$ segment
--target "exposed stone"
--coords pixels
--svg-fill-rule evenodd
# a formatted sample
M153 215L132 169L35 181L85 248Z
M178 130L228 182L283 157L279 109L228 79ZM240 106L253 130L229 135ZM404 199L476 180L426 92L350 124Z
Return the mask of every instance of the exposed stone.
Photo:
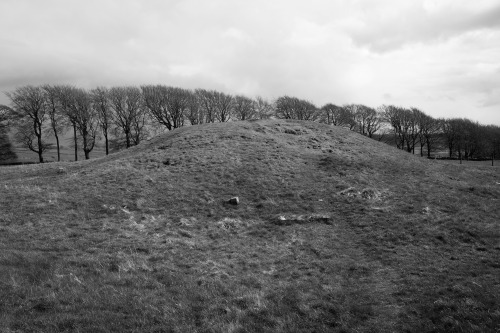
M362 190L361 194L362 198L367 199L371 199L371 200L379 198L380 194L380 193L378 190L370 188L366 188Z
M361 191L359 191L353 187L350 187L338 193L342 195L349 197L360 197L364 199L370 200L374 200L379 198L381 193L377 190L372 188L366 188Z
M186 230L180 229L179 231L178 229L178 234L183 237L192 238L193 238L193 234Z
M293 215L284 216L282 215L277 217L273 222L277 225L283 225L302 224L317 223L332 224L330 216L326 215L319 214L305 215L297 215L293 214Z
M340 195L344 195L350 197L355 197L360 195L361 193L358 191L353 187L350 187L344 190L339 193Z
M181 218L179 224L183 226L189 226L191 225L191 221L189 219L185 218Z
M230 199L229 198L228 203L234 205L238 205L239 203L239 199L238 197L234 197Z

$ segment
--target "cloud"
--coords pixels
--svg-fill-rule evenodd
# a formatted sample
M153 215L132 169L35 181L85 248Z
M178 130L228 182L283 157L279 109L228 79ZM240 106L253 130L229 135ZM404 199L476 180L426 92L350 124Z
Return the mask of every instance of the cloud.
M287 94L310 100L320 105L330 102L335 104L360 103L375 106L386 103L419 107L432 114L454 114L459 111L476 116L478 108L483 111L482 117L490 117L500 123L500 117L491 111L496 101L500 47L499 8L496 0L404 0L311 0L307 1L283 0L210 0L90 0L84 1L52 0L1 0L0 7L0 91L7 91L24 84L58 83L78 85L87 88L103 85L134 85L159 83L190 88L206 88L252 96L259 95L270 98ZM0 103L6 103L4 95L0 94Z
M377 6L364 1L356 2L355 8L351 8L353 14L345 19L340 21L338 25L351 37L354 43L360 47L365 47L374 52L381 53L396 50L409 44L420 43L435 43L459 36L467 32L488 29L500 29L500 5L492 1L456 1L424 1L376 2L386 4Z
M312 47L324 45L328 40L329 34L327 28L316 23L301 19L298 19L294 24L293 29L290 34L285 43L295 46L300 47Z

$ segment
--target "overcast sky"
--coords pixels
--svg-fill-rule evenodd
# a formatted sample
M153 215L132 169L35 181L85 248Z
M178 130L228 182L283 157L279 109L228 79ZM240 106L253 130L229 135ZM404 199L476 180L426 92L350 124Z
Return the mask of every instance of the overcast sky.
M216 0L0 0L0 92L10 91L17 86L42 83L71 84L86 88L121 85L162 84L187 88L217 89L228 93L271 98L287 95L309 100L319 106L328 103L338 104L360 103L375 107L385 104L419 108L433 117L464 117L486 124L500 125L500 0L490 0ZM4 95L0 93L0 103L9 103Z

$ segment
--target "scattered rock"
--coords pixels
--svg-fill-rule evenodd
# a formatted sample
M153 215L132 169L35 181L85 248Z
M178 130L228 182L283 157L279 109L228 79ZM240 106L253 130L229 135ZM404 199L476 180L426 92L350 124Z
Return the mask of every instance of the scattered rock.
M130 215L131 213L131 211L127 209L129 208L126 206L122 206L121 209L124 213Z
M189 238L193 238L193 236L190 232L186 230L180 229L178 232L179 235L185 237Z
M130 227L137 229L139 231L145 231L146 226L133 220L133 217L131 217L130 221L131 219Z
M277 225L288 225L297 224L318 223L316 222L327 224L332 224L330 216L326 215L316 214L311 215L291 215L285 216L281 215L276 218L273 222Z
M355 197L360 195L360 192L358 191L353 187L350 187L338 193L341 195L344 195L350 197Z
M380 193L378 190L371 188L366 188L361 191L356 190L354 187L350 187L338 193L342 195L350 197L360 197L364 199L371 200L372 200L376 199L380 197Z
M239 203L239 199L238 197L234 197L228 200L228 202L229 204L234 205L238 205Z
M179 222L180 225L183 226L189 226L191 225L191 221L189 219L185 218L181 218Z
M374 189L370 188L366 188L362 190L361 194L362 198L367 199L376 199L380 196L380 192Z

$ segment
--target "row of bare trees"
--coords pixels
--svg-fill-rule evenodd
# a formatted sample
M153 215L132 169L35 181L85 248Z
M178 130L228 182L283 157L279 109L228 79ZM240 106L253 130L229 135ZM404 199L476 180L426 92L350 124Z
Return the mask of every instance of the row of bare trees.
M284 96L276 99L274 115L278 118L317 121L331 125L345 127L369 137L392 144L398 148L414 154L418 150L420 155L430 157L441 151L446 150L449 158L478 159L492 158L500 156L500 127L491 125L485 126L467 119L458 118L450 119L436 119L414 107L408 108L390 105L383 105L375 109L361 104L348 104L340 106L329 103L318 109L313 103L293 97Z
M393 143L399 148L415 154L418 149L421 156L430 157L440 151L446 150L449 158L470 159L482 159L493 158L500 156L500 127L491 125L486 126L465 118L439 119L433 118L417 108L407 108L392 106L381 106L378 113L382 123L379 134L379 138L386 136L385 140Z
M86 159L90 158L90 152L94 149L98 137L102 136L105 140L106 154L109 154L109 136L112 132L118 141L123 137L126 147L138 143L142 137L142 130L146 122L146 114L142 105L142 93L138 88L126 87L120 87L108 89L100 87L89 91L77 87L62 85L45 85L41 86L23 86L5 94L11 100L11 106L1 106L6 112L6 119L10 129L14 131L16 140L24 147L38 154L40 163L44 161L43 153L54 146L48 143L47 138L52 136L55 140L55 147L60 161L61 138L70 128L72 132L75 160L78 160L78 149L80 145Z
M302 100L294 97L285 96L277 98L274 105L275 110L274 114L276 118L316 121L336 126L346 127L353 131L357 131L362 134L372 138L381 129L383 122L383 118L380 112L370 107L359 104L348 104L343 106L339 106L329 103L325 105L321 108L317 108L314 104L306 100Z
M493 158L500 157L500 127L492 125L485 126L467 119L459 118L441 120L441 131L446 148L450 157L455 157L461 159L480 159L489 157Z
M43 163L43 152L55 145L47 143L47 136L54 138L58 156L60 161L60 139L68 130L72 130L72 143L76 160L78 160L78 147L82 149L87 160L98 139L103 139L107 155L111 149L127 148L138 144L153 132L175 129L186 125L243 120L274 118L314 121L347 128L372 138L390 143L413 154L417 151L430 157L438 151L447 150L450 157L470 159L495 155L500 157L500 128L496 126L484 126L466 119L435 119L416 108L406 108L384 104L376 109L360 104L348 104L340 106L329 103L319 108L309 101L289 96L282 96L271 102L259 97L253 99L242 95L235 96L214 90L197 89L192 90L162 85L150 85L106 88L100 87L89 90L63 85L22 86L6 94L11 101L10 106L0 105L0 123L7 124L15 134L15 139L25 147L38 154L39 161Z
M43 153L49 149L57 149L58 162L60 158L60 140L68 130L72 131L72 144L74 148L74 159L78 161L78 148L82 149L87 160L98 139L103 139L107 155L111 149L128 148L139 143L153 131L171 130L183 126L187 123L194 125L205 123L269 118L272 114L273 108L271 103L260 97L253 99L240 95L235 96L218 91L201 89L192 90L162 85L150 85L106 88L100 87L90 90L64 85L52 85L32 86L28 85L6 93L10 101L10 106L1 105L1 110L5 116L2 123L7 125L15 134L15 139L24 147L38 154L39 161L44 162ZM56 144L49 143L48 138L54 139ZM9 142L4 137L1 142Z

